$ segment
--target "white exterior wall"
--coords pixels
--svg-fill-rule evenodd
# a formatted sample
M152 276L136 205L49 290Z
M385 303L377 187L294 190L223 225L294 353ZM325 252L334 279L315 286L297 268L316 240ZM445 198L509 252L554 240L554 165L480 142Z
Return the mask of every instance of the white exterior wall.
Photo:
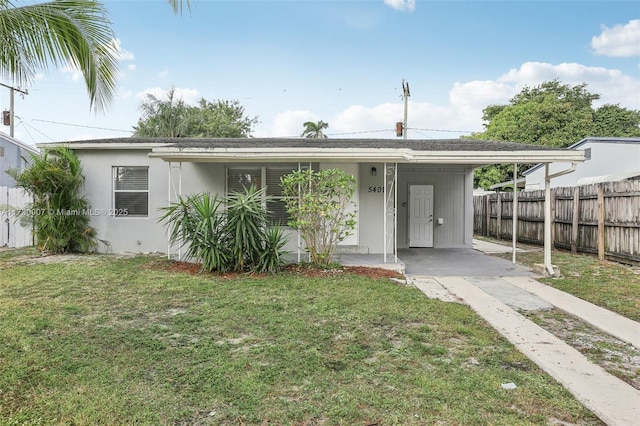
M468 248L472 247L473 229L473 169L466 166L450 166L398 164L398 179L397 236L398 248L408 248L408 192L410 184L434 185L434 226L433 230L434 248ZM384 249L384 202L385 194L381 190L384 185L384 163L360 163L360 186L359 190L360 218L360 245L368 247L370 253L382 253ZM443 218L444 223L438 226L436 218ZM371 174L371 167L376 167L376 177Z
M114 253L131 252L135 253L158 252L167 253L167 238L165 228L157 221L161 215L158 209L167 205L168 195L168 165L161 160L148 158L149 150L111 150L89 151L82 150L76 151L80 159L85 177L85 183L84 194L89 201L92 212L101 212L92 216L91 224L97 231L97 237L108 241L109 247L100 246L99 251L109 251ZM113 179L112 170L113 166L149 166L149 217L114 217L103 213L113 209Z
M91 224L96 228L99 238L108 240L110 247L100 247L101 251L142 253L151 252L168 253L166 228L157 221L161 215L160 208L168 205L169 199L175 202L178 191L184 196L205 191L225 194L226 166L219 163L171 163L173 176L170 181L170 164L156 158L148 158L149 150L77 150L86 177L85 194L93 211L108 211L113 208L113 184L112 167L117 166L149 166L149 217L115 217L103 214L93 216ZM400 164L398 170L398 248L407 247L408 212L408 189L410 184L434 185L434 248L471 247L473 231L473 207L472 203L473 177L472 169L466 166L445 166ZM357 232L344 241L340 245L367 247L369 253L382 253L384 249L384 212L385 204L383 163L321 163L320 169L338 168L357 177L358 189L353 198L351 208L357 212ZM290 231L286 250L297 253L297 232ZM437 225L438 216L445 220L442 225ZM371 167L376 167L376 176L371 175ZM171 247L171 253L177 253L177 247Z
M591 159L579 164L574 172L551 180L551 187L567 187L576 186L578 180L582 178L620 174L640 170L640 141L632 142L624 142L618 141L614 142L600 141L595 140L586 142L577 149L583 150L591 148ZM544 189L545 170L544 165L525 176L525 190L533 190ZM550 168L550 174L567 169L572 165L568 163L551 163Z

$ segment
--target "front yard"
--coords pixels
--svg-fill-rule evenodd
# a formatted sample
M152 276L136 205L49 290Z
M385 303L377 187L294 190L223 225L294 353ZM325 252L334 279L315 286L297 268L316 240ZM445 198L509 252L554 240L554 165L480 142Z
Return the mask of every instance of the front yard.
M274 276L221 276L174 271L167 260L156 257L78 256L39 257L29 250L0 252L0 424L130 424L295 425L558 424L602 424L572 396L515 349L466 306L430 300L415 288L404 287L388 279L375 279L344 272L328 271L313 277L296 272ZM518 388L505 391L500 384L514 382Z

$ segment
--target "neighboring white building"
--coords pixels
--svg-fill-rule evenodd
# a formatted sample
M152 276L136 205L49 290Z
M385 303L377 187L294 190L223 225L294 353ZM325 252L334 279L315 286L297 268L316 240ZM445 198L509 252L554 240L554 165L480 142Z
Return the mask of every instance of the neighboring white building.
M584 152L512 143L456 139L446 140L316 139L266 138L218 139L121 138L64 142L39 145L44 148L66 145L78 154L85 174L85 192L91 206L92 224L101 239L108 241L112 252L176 252L177 248L168 246L165 226L159 223L160 209L178 197L205 191L222 195L238 190L248 183L268 189L268 193L278 196L280 177L300 168L338 168L356 177L358 188L352 199L352 208L358 213L356 233L342 243L343 249L359 253L383 254L386 261L394 261L398 248L419 247L450 248L471 248L473 236L473 168L489 164L518 162L525 163L584 160ZM275 221L286 222L286 213L282 200L268 204ZM290 251L300 250L295 232L291 229Z
M15 187L15 180L8 175L6 171L12 168L21 168L26 165L26 161L31 153L37 154L39 152L37 148L19 141L18 140L0 132L0 187Z
M619 179L630 178L640 175L640 138L621 138L589 137L567 148L573 150L586 150L588 160L583 163L578 164L574 172L551 179L551 187L569 187L583 184L611 179L615 176ZM535 190L544 189L545 183L545 175L544 164L539 164L523 172L526 181L524 190ZM555 163L550 166L550 174L569 168L572 163Z

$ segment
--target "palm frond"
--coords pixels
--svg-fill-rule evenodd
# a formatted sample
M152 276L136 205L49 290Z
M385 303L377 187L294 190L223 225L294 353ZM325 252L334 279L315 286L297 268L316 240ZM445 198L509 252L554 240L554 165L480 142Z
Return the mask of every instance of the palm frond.
M32 82L37 72L52 67L69 66L82 72L90 100L90 107L96 111L105 111L111 102L115 93L118 73L118 55L113 41L115 37L104 6L99 1L85 0L54 0L50 2L15 7L11 2L0 2L0 37L2 41L0 48L0 75L15 82L19 85L26 85Z

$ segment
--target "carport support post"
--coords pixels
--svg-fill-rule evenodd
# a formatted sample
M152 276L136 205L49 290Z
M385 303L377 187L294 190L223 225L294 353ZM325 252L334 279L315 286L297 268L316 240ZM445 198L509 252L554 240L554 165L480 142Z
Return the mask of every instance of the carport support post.
M544 222L544 267L552 277L555 275L551 260L551 192L549 170L549 163L545 163L545 194L544 215L545 213Z
M182 194L182 162L178 162L177 167L173 162L169 161L168 164L168 195L167 206L170 206L173 201L173 194L175 197L175 201L178 201ZM168 258L171 259L171 248L172 246L169 235L167 232L168 238L167 245L168 243L167 254ZM178 250L177 252L178 260L182 260L181 251L183 243L181 239L178 244ZM174 172L177 172L178 185L176 186Z
M518 212L518 205L517 176L518 164L514 162L513 180L514 184L513 188L513 192L512 219L512 263L515 264L516 262L517 230Z

